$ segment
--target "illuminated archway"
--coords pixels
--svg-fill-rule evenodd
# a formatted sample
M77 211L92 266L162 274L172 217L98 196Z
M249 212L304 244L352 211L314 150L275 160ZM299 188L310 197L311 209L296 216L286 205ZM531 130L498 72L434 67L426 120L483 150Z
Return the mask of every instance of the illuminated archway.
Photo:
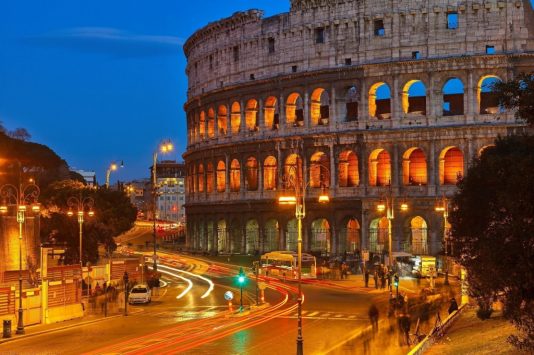
M330 161L328 155L323 152L317 152L313 154L310 160L310 188L325 188L330 186L330 178L329 169Z
M389 153L385 150L380 148L381 149L376 149L370 154L369 159L369 186L389 186L391 183L391 161Z
M311 95L310 112L311 125L314 126L320 125L324 125L328 124L329 116L329 109L330 101L328 93L324 88L318 88L313 91Z
M275 190L277 185L277 159L273 156L269 156L264 160L263 171L263 178L264 190Z
M251 218L246 224L245 230L246 248L246 254L252 254L254 255L259 254L259 226L257 220Z
M480 78L477 87L477 94L479 109L479 114L496 114L500 112L498 96L496 93L492 92L492 88L495 83L502 82L500 78L494 75L487 75Z
M198 192L204 192L204 166L203 164L199 164L197 171L197 178Z
M381 253L388 250L388 233L389 220L385 217L375 219L370 223L369 238L369 248L371 252L377 253Z
M219 161L217 165L217 173L216 171L217 177L217 191L220 192L225 192L226 190L226 166L225 162L221 161Z
M409 149L404 153L403 160L403 185L427 185L427 166L426 157L424 153L420 148L415 147Z
M493 144L488 144L490 145L486 145L482 147L478 150L477 156L479 157L483 156L482 155L487 149L495 147L495 145Z
M257 100L253 99L251 99L247 101L245 114L245 121L246 127L248 131L254 131L256 130L258 125L257 118L258 108L258 104Z
M215 112L212 107L208 111L208 137L210 138L214 138L215 136Z
M383 82L379 82L372 85L369 91L368 98L369 116L380 119L387 119L391 118L391 94L389 86Z
M464 175L464 159L462 151L456 147L446 147L441 153L439 159L440 167L439 171L440 175L440 185L455 185L459 179Z
M264 120L265 128L270 129L279 129L279 116L277 100L275 96L271 96L264 100Z
M239 103L238 102L234 102L231 107L231 122L230 122L232 134L236 134L240 132L241 120L241 108Z
M463 83L460 79L456 78L451 78L444 84L443 89L443 116L464 115L464 87Z
M201 111L199 117L199 132L201 140L206 138L206 121L205 112L203 111Z
M231 162L230 167L230 191L233 192L239 192L240 190L240 180L241 176L240 169L240 164L238 160L234 158Z
M360 225L358 221L354 218L350 218L346 223L342 229L340 235L340 242L341 248L340 252L354 253L357 251L361 250Z
M359 180L358 159L357 155L351 150L347 150L339 154L338 173L338 183L340 187L353 187L359 185Z
M287 97L286 104L286 124L289 126L301 126L304 124L304 120L303 103L300 94L296 93L292 93Z
M246 182L247 190L250 191L257 191L258 189L258 163L255 157L249 157L246 162Z
M214 171L214 167L212 163L210 162L208 162L206 170L206 189L207 193L212 193L214 190L214 182L215 178Z
M227 131L227 107L224 105L220 105L218 109L217 114L218 129L220 134L222 135L226 135Z
M358 107L359 100L357 88L354 85L347 90L346 99L346 121L348 122L353 121L357 121L359 116Z
M415 114L426 115L426 88L422 81L418 80L409 80L404 86L402 92L402 107L404 113L410 113Z
M411 253L417 255L428 255L427 227L426 221L420 216L415 216L417 217L412 218L410 223L411 245Z
M297 250L298 235L297 220L294 218L287 222L286 238L286 242L285 249L288 251L292 251L296 252Z
M284 175L287 180L285 181L286 185L285 188L290 190L293 186L290 184L290 180L295 183L303 181L302 170L302 160L298 154L291 154L286 158L284 168Z
M279 235L279 226L278 221L274 219L269 219L265 224L264 231L263 248L263 252L275 251L279 249L278 245Z
M312 232L311 245L310 250L314 252L326 253L328 255L331 251L331 238L330 225L327 219L321 218L313 221L311 226Z
M230 253L230 242L227 229L226 222L225 220L219 220L217 224L217 242L218 248L217 248L219 253Z

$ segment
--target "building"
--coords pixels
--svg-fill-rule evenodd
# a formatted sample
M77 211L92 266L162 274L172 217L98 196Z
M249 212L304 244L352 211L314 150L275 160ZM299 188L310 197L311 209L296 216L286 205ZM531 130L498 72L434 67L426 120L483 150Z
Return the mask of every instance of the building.
M303 249L316 254L333 255L365 249L376 255L387 253L391 226L392 251L415 255L436 255L441 253L445 226L443 214L434 211L442 196L452 197L457 180L466 173L472 159L493 143L497 136L521 131L524 125L515 119L512 112L503 112L489 89L492 82L514 78L517 73L534 70L534 13L529 1L480 1L292 0L289 12L266 18L259 9L240 12L198 30L185 42L184 49L187 58L188 100L184 106L187 115L188 145L184 155L187 173L187 243L190 249L223 253L254 253L272 250L295 250L297 245L297 223L294 209L277 205L277 198L288 187L287 180L301 179L307 187ZM389 219L377 207L391 198L394 217ZM330 204L324 205L316 203L318 195L326 188L330 196Z
M96 173L94 171L76 170L72 170L75 172L81 175L84 179L89 187L97 187L96 177Z
M157 218L161 220L176 222L181 224L185 224L185 165L172 160L164 160L157 163L156 177L158 194L157 199ZM151 167L151 174L154 167Z
M152 186L151 179L148 178L144 179L139 179L128 182L123 184L123 189L129 197L132 204L137 208L138 212L138 219L145 219L149 216L151 216L151 196Z

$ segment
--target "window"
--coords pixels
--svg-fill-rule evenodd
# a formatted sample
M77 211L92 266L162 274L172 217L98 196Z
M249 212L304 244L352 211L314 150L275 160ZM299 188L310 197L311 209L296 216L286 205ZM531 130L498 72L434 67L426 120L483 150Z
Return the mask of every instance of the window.
M238 46L234 46L233 49L233 58L235 62L239 61L239 48Z
M374 20L374 32L375 36L383 36L385 35L385 31L384 24L382 19L376 19L378 20Z
M491 45L486 45L486 54L495 54L495 47Z
M295 73L297 72L297 68L299 68L295 65L293 66L292 67L292 72Z
M458 29L458 13L456 12L451 12L447 13L447 29Z
M250 80L255 80L255 75L254 74L250 74Z
M213 69L213 55L210 55L209 58L209 69Z
M275 39L273 38L269 38L268 41L268 53L271 54L275 52Z
M413 51L412 54L412 59L420 59L421 57L421 55L419 51Z
M346 58L345 61L345 65L349 66L353 64L352 63L351 58Z
M315 43L317 44L324 43L324 28L316 28L315 31Z

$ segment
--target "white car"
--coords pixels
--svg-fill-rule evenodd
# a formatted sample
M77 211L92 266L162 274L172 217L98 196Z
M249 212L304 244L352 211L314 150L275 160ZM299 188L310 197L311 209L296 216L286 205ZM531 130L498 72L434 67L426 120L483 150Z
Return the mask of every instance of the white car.
M142 303L150 303L151 301L151 291L149 287L144 284L140 284L133 287L129 294L128 300L129 304Z

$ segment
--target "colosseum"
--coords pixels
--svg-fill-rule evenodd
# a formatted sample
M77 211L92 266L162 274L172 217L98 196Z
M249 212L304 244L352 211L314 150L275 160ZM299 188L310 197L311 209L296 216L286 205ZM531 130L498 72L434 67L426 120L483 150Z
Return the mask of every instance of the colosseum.
M183 46L187 57L188 99L184 107L187 115L188 145L184 155L187 172L187 245L192 250L214 253L255 254L273 250L295 250L297 245L297 224L294 207L278 205L278 196L293 193L291 181L299 178L305 188L306 215L303 221L303 249L316 255L331 256L368 250L375 255L386 255L391 235L393 253L400 255L442 255L447 223L443 213L436 212L435 207L454 194L457 182L467 171L472 159L493 143L494 138L523 130L524 124L510 112L502 111L490 85L534 69L534 13L529 1L458 0L291 0L289 12L265 18L260 10L243 11L208 25L194 33ZM317 200L322 191L329 193L330 203L320 204ZM386 201L387 212L377 208Z

